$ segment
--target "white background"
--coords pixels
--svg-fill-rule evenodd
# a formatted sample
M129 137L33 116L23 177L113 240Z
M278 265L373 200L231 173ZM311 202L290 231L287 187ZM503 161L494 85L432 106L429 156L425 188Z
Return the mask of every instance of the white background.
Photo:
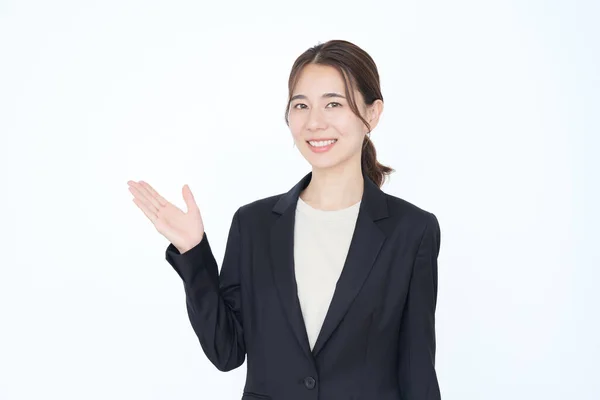
M190 1L0 1L0 257L0 399L240 399L247 367L222 374L206 359L188 321L182 282L163 257L168 244L131 200L126 180L146 180L168 199L184 208L181 187L188 182L202 211L217 260L221 261L232 214L244 203L289 190L310 168L294 146L284 119L288 75L294 59L313 44L339 38L353 41L372 55L379 67L385 104L384 116L372 135L380 161L397 169L383 189L436 214L442 227L437 318L437 369L443 400L600 399L600 337L598 279L599 169L599 5L591 1L292 1L212 2Z

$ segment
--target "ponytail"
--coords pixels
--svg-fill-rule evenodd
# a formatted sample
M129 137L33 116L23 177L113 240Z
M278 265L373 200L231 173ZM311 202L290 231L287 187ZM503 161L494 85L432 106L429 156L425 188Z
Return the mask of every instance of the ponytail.
M369 135L365 135L363 144L363 148L361 156L361 166L363 174L366 174L374 183L380 187L383 185L386 176L395 171L390 167L383 165L377 161L376 150L372 141L371 140Z

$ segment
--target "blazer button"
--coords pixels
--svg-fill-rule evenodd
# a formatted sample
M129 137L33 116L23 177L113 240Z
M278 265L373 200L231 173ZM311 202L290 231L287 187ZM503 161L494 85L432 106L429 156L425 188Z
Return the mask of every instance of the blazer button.
M312 389L314 388L316 384L316 380L312 377L309 376L304 379L304 384L307 389Z

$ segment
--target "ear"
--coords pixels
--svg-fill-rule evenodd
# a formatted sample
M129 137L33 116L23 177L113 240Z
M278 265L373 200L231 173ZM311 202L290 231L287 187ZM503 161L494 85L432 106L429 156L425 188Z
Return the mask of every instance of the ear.
M378 123L381 115L383 111L384 105L383 100L377 99L371 105L367 107L367 120L371 126L371 130L374 130Z

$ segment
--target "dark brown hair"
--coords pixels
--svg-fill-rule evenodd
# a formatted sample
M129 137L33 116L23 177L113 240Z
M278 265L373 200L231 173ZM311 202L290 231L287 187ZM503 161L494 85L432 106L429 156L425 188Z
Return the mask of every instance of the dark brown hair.
M349 101L350 107L354 114L359 117L371 132L371 128L368 123L360 114L354 96L355 87L361 94L366 105L372 105L374 101L379 99L383 101L377 67L370 55L353 43L343 40L331 40L312 47L307 50L298 57L292 67L288 83L289 93L285 116L285 120L289 127L288 113L294 88L298 80L301 70L308 64L326 65L336 68L344 78L346 97ZM380 187L384 184L386 175L393 173L393 169L378 162L374 145L369 135L365 135L361 157L361 167L363 172Z

